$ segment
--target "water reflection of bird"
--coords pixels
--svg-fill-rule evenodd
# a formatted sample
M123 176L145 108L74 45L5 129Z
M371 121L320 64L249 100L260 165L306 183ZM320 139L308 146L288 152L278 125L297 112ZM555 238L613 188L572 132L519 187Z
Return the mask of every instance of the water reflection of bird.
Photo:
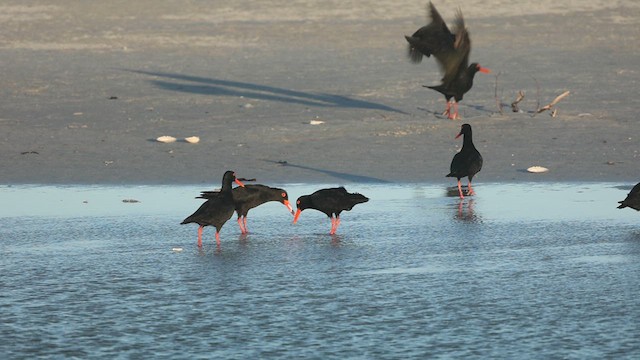
M468 202L466 210L463 207L464 202L461 198L457 208L457 212L454 219L460 220L465 222L476 223L481 221L479 216L476 215L474 208L474 201L473 199Z
M634 186L625 199L619 202L620 205L617 207L620 209L627 207L640 211L640 182Z
M464 197L461 186L461 178L468 177L468 188L467 195L471 195L475 194L471 185L473 176L481 170L483 162L483 158L479 152L475 147L473 143L471 125L467 124L463 124L460 131L456 137L456 139L463 135L463 144L462 148L453 158L450 167L450 173L445 176L448 177L455 177L459 180L457 184L460 198L463 199Z
M444 73L442 84L435 86L425 86L441 93L446 97L447 107L444 113L450 119L458 119L458 102L463 99L463 95L471 89L476 72L490 73L490 70L482 67L477 63L468 64L469 55L471 50L471 43L468 31L465 27L464 21L461 11L457 11L454 23L453 34L449 29L431 1L428 10L432 22L417 30L412 36L404 36L409 43L408 54L413 63L420 63L423 56L429 57L433 54ZM451 98L453 98L454 112L451 114Z
M292 214L294 213L293 209L288 199L288 195L286 191L282 189L258 184L253 185L246 185L243 187L237 187L233 189L232 193L235 210L238 216L237 221L242 234L248 234L247 221L247 217L249 210L265 203L272 201L278 201L285 205ZM212 197L218 196L219 192L205 191L197 198L204 198L208 199Z
M222 187L218 195L211 197L204 203L191 215L182 221L181 224L196 223L199 225L198 232L198 247L202 247L202 233L205 226L213 225L216 229L215 237L217 245L220 246L220 238L219 233L222 227L231 217L235 209L232 194L232 183L235 182L241 186L245 185L237 179L233 171L226 171L222 180Z
M309 195L304 195L298 198L296 202L297 206L297 210L294 217L294 224L297 222L302 211L306 209L314 209L324 213L331 219L332 226L330 234L334 235L340 223L340 213L343 211L350 211L356 204L367 202L369 198L357 193L348 193L344 187L338 187L319 190Z

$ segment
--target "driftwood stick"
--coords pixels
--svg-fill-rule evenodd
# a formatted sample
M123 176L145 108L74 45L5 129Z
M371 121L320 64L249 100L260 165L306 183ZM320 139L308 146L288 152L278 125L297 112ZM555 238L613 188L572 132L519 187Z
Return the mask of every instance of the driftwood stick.
M501 73L502 72L498 72L495 76L495 84L494 93L496 104L497 107L500 114L502 115L504 114L502 105L501 100L498 96L498 80Z
M519 112L520 110L518 106L518 103L522 101L525 97L525 95L524 91L520 90L518 93L517 97L514 102L511 103L511 107L513 112Z
M540 113L544 111L549 110L554 106L560 101L566 97L570 94L570 91L565 91L565 92L556 97L553 101L548 104L537 110L537 113Z

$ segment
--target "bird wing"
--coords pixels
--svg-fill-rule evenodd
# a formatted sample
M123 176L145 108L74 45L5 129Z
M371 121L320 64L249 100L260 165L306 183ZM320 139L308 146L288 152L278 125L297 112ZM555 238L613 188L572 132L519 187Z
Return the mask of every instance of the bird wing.
M451 47L453 42L453 35L449 30L446 24L434 5L430 2L428 6L427 13L430 18L431 22L417 30L412 36L404 36L409 43L408 48L408 55L412 62L416 63L420 63L423 55L428 57Z
M441 68L444 74L442 80L443 84L446 86L456 79L460 73L468 67L468 61L471 48L471 43L469 35L464 23L462 12L458 8L454 22L454 31L446 46L443 46L440 51L433 53Z

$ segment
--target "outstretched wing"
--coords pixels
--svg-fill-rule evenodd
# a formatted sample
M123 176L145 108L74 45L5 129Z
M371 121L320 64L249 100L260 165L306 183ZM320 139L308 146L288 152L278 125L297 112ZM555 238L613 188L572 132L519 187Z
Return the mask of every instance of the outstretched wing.
M408 42L408 55L412 62L417 63L421 62L423 55L429 57L432 55L452 48L454 40L453 34L449 30L446 24L434 5L430 2L427 9L431 22L417 30L412 36L404 36Z
M443 48L442 51L435 53L434 54L444 74L442 80L443 84L446 86L456 79L459 74L468 67L468 61L471 48L471 43L468 31L465 26L461 10L458 8L454 22L454 27L453 40L448 48Z

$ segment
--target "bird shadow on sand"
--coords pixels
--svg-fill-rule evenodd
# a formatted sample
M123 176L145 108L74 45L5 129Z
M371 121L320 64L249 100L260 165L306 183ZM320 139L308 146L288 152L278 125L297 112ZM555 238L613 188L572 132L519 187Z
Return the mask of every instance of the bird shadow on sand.
M120 70L153 77L149 82L159 88L171 91L213 96L242 97L248 99L272 101L315 107L355 108L385 111L405 114L407 113L384 104L358 99L348 96L325 93L306 92L253 83L171 73L138 70L120 69Z
M366 176L346 173L338 172L330 170L322 169L301 165L290 163L286 161L277 161L265 159L262 159L262 161L270 163L277 164L281 166L286 166L315 172L323 174L342 180L358 183L392 183L389 181L373 177Z

